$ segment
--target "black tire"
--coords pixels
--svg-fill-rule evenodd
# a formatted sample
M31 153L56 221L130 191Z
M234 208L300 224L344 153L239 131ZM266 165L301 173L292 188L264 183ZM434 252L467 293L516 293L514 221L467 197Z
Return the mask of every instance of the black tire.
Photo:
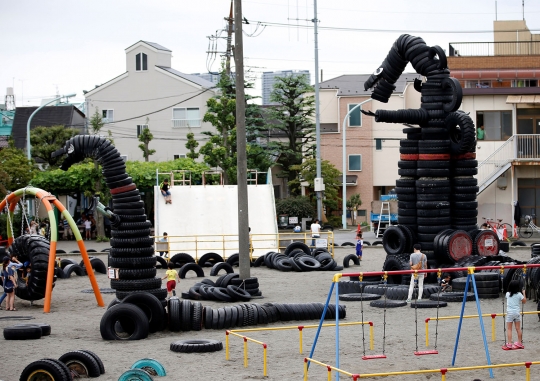
M196 353L213 352L218 351L223 349L222 342L215 340L199 339L197 340L182 340L176 341L170 344L170 350L174 352L189 353Z
M210 276L217 276L220 270L225 270L227 274L234 273L234 270L230 264L226 262L218 262L220 263L216 263L212 268L210 272Z
M393 308L402 307L407 305L407 301L393 300L387 299L385 300L375 300L370 302L370 306L372 307L383 308Z
M153 333L164 329L165 312L161 301L153 294L142 292L134 293L127 296L122 300L122 303L128 303L136 305L144 312L148 319L149 325L149 332Z
M466 114L462 112L453 112L445 118L445 123L449 131L451 146L451 151L456 154L470 152L474 149L476 142L476 133L472 119Z
M319 269L321 266L320 262L318 262L315 258L306 256L295 258L294 257L294 262L304 271L313 271Z
M116 297L120 300L122 300L129 295L142 292L151 294L158 298L160 300L164 300L167 296L167 289L165 288L158 288L154 289L149 289L142 291L116 291Z
M122 291L131 291L152 289L161 288L162 278L148 278L146 279L131 279L125 280L115 279L111 279L111 288Z
M181 330L181 313L180 309L181 301L177 298L173 297L169 299L168 305L169 331L177 332ZM207 308L210 309L212 308Z
M181 267L186 264L189 263L195 263L195 259L190 255L185 253L179 253L174 255L170 258L170 262L174 263L176 268L177 267Z
M295 249L300 249L305 253L311 256L311 252L308 246L302 242L291 242L286 248L284 252L285 255L289 256L290 253Z
M407 247L407 238L404 232L399 227L395 226L390 226L384 231L383 238L383 246L387 254L392 255L403 254Z
M354 264L355 265L360 265L360 261L357 255L355 254L348 254L343 260L343 266L344 268L348 268L350 266L350 262L351 260Z
M68 368L68 369L76 371L79 376L86 377L99 377L101 374L99 365L93 356L83 351L73 351L63 354L59 359L59 361L65 364Z
M228 285L226 289L228 294L233 298L237 300L244 301L248 301L251 299L251 295L245 290L237 286L229 285Z
M259 267L264 264L264 255L263 255L259 257L258 257L253 264L253 267Z
M138 248L111 248L110 253L111 256L116 258L129 257L144 257L151 256L155 254L154 247L142 247Z
M81 352L85 352L94 358L98 365L100 370L100 374L105 374L105 368L103 363L99 356L95 353L91 351L87 350L80 350Z
M111 238L110 243L112 248L123 248L132 247L136 248L143 247L152 247L154 243L154 239L149 237L133 237L129 238Z
M383 245L383 242L378 240L379 241L375 241L372 243L372 247L373 246Z
M188 331L191 329L192 323L192 302L191 302L187 300L183 300L180 305L181 317L180 322L181 320L181 327L182 331Z
M61 362L57 360L49 359L44 359L32 362L25 367L21 373L19 380L22 381L30 381L40 379L40 374L47 379L51 379L55 381L67 381L72 379L70 370Z
M423 308L421 309L429 308L447 307L447 302L443 301L431 300L415 300L411 302L410 307L413 308Z
M461 302L463 301L464 293L462 292L444 292L440 293L436 293L430 296L430 300L450 302ZM466 299L467 301L471 301L475 300L475 298L474 293L467 293L467 297Z
M223 257L216 253L210 252L211 253L207 253L200 257L197 263L202 267L207 267L209 263L213 265L211 266L215 266L217 263L221 263L224 262Z
M205 276L202 267L195 263L185 263L180 269L179 274L179 278L181 279L185 279L187 272L192 271L196 273L197 277L203 277Z
M111 267L125 269L143 269L154 268L156 264L156 257L152 256L153 257L133 257L131 258L127 257L123 258L119 258L109 257L109 266Z
M204 310L202 304L199 302L193 302L192 306L191 325L191 330L195 331L199 331L202 330L203 326L203 314Z
M5 327L3 331L4 338L7 340L33 340L42 338L42 328L38 325L26 324L28 325L17 325L9 327Z
M72 264L77 264L79 263L70 258L64 258L60 260L60 265L61 269L64 269L67 265Z
M400 254L402 255L387 256L383 265L383 271L410 270L410 264L409 262L410 254ZM408 282L410 279L410 275L389 275L388 282L394 284L402 284Z
M79 276L83 276L87 274L86 273L85 269L77 264L68 264L64 269L64 278L68 278L74 273Z
M132 304L125 304L121 303L114 306L106 311L101 320L100 325L100 329L101 335L104 340L138 340L146 338L149 332L149 324L148 319L142 310L138 307ZM116 332L115 328L116 322L120 322L123 331L123 333Z
M227 292L227 288L219 287L215 287L212 292L218 301L219 300L226 302L232 302L236 300L235 296Z
M381 298L381 295L376 294L364 293L349 293L347 294L343 294L339 295L339 300L346 301L369 301L376 300Z
M95 257L90 257L90 261L92 268L95 272L103 274L107 274L107 268L103 261L99 258ZM80 261L82 262L78 264L82 267L84 267L84 261Z
M156 268L160 268L164 269L168 268L168 264L166 260L163 257L159 256L155 256L156 260Z

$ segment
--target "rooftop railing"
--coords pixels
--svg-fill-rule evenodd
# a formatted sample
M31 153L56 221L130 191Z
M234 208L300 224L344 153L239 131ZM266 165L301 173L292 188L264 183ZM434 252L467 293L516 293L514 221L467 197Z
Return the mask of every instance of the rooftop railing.
M466 56L496 56L519 55L540 55L540 41L513 41L509 42L453 42L449 44L449 56L453 57Z

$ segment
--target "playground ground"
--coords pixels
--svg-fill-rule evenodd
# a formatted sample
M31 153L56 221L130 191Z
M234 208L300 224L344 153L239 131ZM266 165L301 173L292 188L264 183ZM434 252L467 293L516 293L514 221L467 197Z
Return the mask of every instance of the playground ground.
M28 363L43 358L57 358L67 351L85 349L96 352L104 362L106 373L98 379L115 380L137 360L146 357L157 359L164 365L168 374L163 380L224 380L263 379L262 347L249 343L249 368L243 368L242 339L231 337L231 361L225 361L225 351L203 354L183 354L170 351L169 346L174 340L207 338L225 341L225 331L205 330L198 332L174 333L167 331L156 333L141 341L112 342L102 340L98 329L104 308L97 307L94 295L80 292L91 287L88 278L74 276L70 279L58 280L53 293L51 313L43 314L43 301L36 301L32 307L27 301L16 300L17 312L0 311L0 328L19 323L45 322L53 326L51 335L36 341L4 341L1 352L0 381L18 381L21 372ZM415 357L415 310L408 307L387 310L386 336L386 359L362 361L362 332L359 326L343 327L340 334L341 368L354 373L366 373L451 367L458 320L440 322L438 348L440 355ZM258 276L264 298L253 302L305 303L303 302L325 302L331 283L333 272L285 273L261 267L251 269L251 276ZM304 354L299 354L298 330L250 333L249 337L268 343L268 380L302 380L303 358L308 355L315 335L315 330L304 330ZM496 342L491 342L491 318L484 319L492 364L498 364L540 360L540 324L536 315L526 315L524 323L524 350L503 351L503 320L496 318ZM463 324L456 366L486 365L486 359L478 319L466 319ZM314 358L331 365L335 364L335 328L325 328L321 333ZM366 248L361 267L351 267L351 271L380 271L386 254L380 246ZM364 303L364 320L375 322L375 350L368 354L382 353L383 310L370 307ZM418 345L420 350L425 349L424 319L436 315L436 309L418 309ZM495 380L525 379L525 368L494 369ZM487 370L447 374L447 380L486 380L490 377ZM501 298L493 300L481 300L482 313L502 313ZM360 302L347 302L347 322L361 321ZM309 375L311 380L327 380L326 369L312 364ZM439 380L441 374L400 376L391 378L398 380ZM440 316L459 315L461 303L450 303L448 307L440 309ZM191 272L188 278L182 281L176 290L185 291L198 280ZM513 250L509 255L522 261L530 258L530 250ZM336 258L340 263L345 255L354 252L352 248L337 248ZM103 289L111 286L105 275L97 274L98 283ZM279 326L318 323L315 321L276 323L268 326ZM465 314L477 314L475 302L467 302ZM75 242L59 242L59 249L70 250L75 248ZM540 380L540 365L533 366L532 380ZM430 345L435 342L435 322L430 322ZM99 249L108 245L88 241L87 248ZM33 316L34 320L8 320L14 316ZM219 302L206 301L202 304L216 308L224 305ZM103 294L106 305L115 297L111 294ZM526 304L525 310L534 310L535 305L531 302ZM368 332L366 328L366 349L368 349ZM164 276L164 270L158 270L158 276Z

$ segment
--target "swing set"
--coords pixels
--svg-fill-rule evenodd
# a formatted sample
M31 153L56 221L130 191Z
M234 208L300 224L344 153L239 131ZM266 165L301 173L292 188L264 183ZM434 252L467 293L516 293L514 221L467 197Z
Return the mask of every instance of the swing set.
M475 270L500 270L502 282L504 269L521 269L524 278L528 267L540 267L540 264L526 264L524 265L490 266L416 270L407 270L376 272L356 273L339 273L334 275L330 288L316 335L307 361L306 368L308 369L316 347L322 325L333 293L335 288L335 304L337 309L339 305L339 280L343 277L358 277L362 283L364 276L382 276L383 282L385 288L384 297L382 354L367 355L365 341L364 327L362 324L363 360L382 359L387 358L385 351L386 330L387 280L389 274L394 275L404 275L409 274L414 277L414 287L418 288L418 274L437 273L439 288L437 303L437 314L435 346L432 350L419 351L418 346L418 320L417 311L418 293L415 301L416 349L413 353L417 356L426 355L434 355L439 354L437 347L439 312L441 273L446 272L467 271L465 288L452 360L452 366L454 366L456 358L462 324L469 286L470 283L474 292L486 357L488 366L492 365L488 348L484 326L482 318L482 313L475 278ZM335 354L335 368L340 369L339 321L336 317ZM363 304L363 298L360 298L361 304L361 316L362 322L364 317ZM492 368L489 366L490 378L494 378ZM339 381L339 371L335 379ZM361 293L363 293L363 284L361 283ZM506 341L506 325L505 327L505 343ZM503 298L503 313L505 307Z
M90 282L94 292L98 306L104 307L105 305L100 292L82 237L76 224L72 217L60 201L57 200L55 196L50 193L38 188L27 186L9 194L0 203L0 212L6 211L8 221L7 231L8 236L7 243L8 248L14 241L13 216L16 206L20 205L23 215L21 234L24 234L24 223L30 228L29 220L26 214L25 204L27 195L34 198L35 211L37 216L38 209L41 204L45 206L50 223L49 239L50 243L49 260L48 264L44 308L43 310L46 314L50 312L55 265L58 227L58 222L56 219L53 206L57 208L62 216L66 219L74 234L86 268Z

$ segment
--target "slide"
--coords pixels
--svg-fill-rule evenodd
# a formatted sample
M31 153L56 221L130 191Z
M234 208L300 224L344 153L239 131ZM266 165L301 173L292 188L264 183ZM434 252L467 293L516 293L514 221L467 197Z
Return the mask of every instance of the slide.
M226 257L238 252L238 212L237 185L213 185L181 186L176 185L171 188L172 204L166 204L158 186L154 187L155 203L155 236L161 236L166 231L169 237L169 246L171 255L183 252L198 258L207 252L214 252ZM253 248L253 257L257 257L271 251L278 251L278 231L275 207L274 192L272 184L248 185L249 226L251 230L251 244Z

